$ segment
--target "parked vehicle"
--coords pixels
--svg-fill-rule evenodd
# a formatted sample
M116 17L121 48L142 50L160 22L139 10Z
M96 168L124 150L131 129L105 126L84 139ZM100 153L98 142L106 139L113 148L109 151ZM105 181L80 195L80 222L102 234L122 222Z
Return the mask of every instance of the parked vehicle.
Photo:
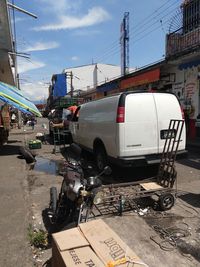
M98 178L103 174L111 174L111 169L107 165L104 169L99 175L86 177L84 174L84 170L90 167L84 164L80 159L81 149L77 146L75 144L71 144L71 148L78 156L77 160L68 159L65 164L63 175L63 180L58 197L57 196L57 187L50 187L50 200L49 211L48 215L52 223L58 223L65 222L67 223L74 222L78 225L81 221L86 221L90 211L94 203L98 203L98 195L97 195L98 190L101 186L101 180ZM97 198L95 200L96 194Z
M134 166L159 163L164 144L169 123L171 119L183 119L183 114L178 100L175 95L167 93L130 92L129 92L123 93L111 96L98 100L86 103L78 107L70 124L70 129L73 141L85 149L94 153L99 170L102 170L108 163L108 161L125 166ZM182 154L186 152L185 147L186 140L184 127L179 148L178 154Z

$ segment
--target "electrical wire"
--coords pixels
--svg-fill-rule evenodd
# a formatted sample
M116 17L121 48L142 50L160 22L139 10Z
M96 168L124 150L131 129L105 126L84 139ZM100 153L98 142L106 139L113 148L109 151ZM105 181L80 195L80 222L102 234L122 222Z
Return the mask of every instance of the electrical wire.
M183 209L184 209L184 211L188 212L189 213L194 215L191 217L184 217L187 218L200 218L200 216L199 211L191 206L190 206L186 204L185 204L183 200L179 198L179 200L181 203L182 204L177 203L176 205L177 205ZM185 207L195 212L196 214L195 215L189 211L185 209L183 208Z
M140 35L146 31L150 31L148 30L154 25L158 23L158 21L162 20L163 22L163 18L167 16L173 12L177 10L177 7L169 10L166 15L162 13L166 13L166 11L176 3L177 3L177 0L168 6L168 7L156 14L156 17L152 17L153 14L157 13L158 10L163 8L168 2L168 1L164 3L161 7L156 10L150 15L145 19L144 19L142 23L138 23L134 28L131 28L130 33L130 34L133 33L133 29L134 30L134 38L137 38L139 34ZM107 50L101 57L97 57L96 59L96 62L101 62L102 58L104 59L105 57L108 58L108 55L112 55L111 56L119 52L120 51L118 48L119 45L112 46L109 50ZM148 27L145 28L145 30L142 30L143 27L147 25ZM149 25L149 24L152 20L153 22L154 23ZM158 16L162 15L163 14L162 18ZM130 41L133 38L133 37L130 37ZM159 26L158 28L160 28L160 24ZM167 22L170 21L169 19ZM157 28L157 26L155 30L154 28L155 31ZM157 19L156 21L154 20ZM151 32L153 31L152 29ZM146 35L148 35L147 33ZM143 37L144 39L144 36ZM119 41L118 42L119 44Z
M177 0L171 4L163 10L161 11L159 12L161 13L156 14L157 11L154 11L153 14L155 13L155 16L154 17L150 16L150 19L146 20L146 19L142 21L144 22L138 23L135 27L133 26L131 27L130 32L132 32L137 33L139 30L139 33L144 26L148 26L149 29L149 23L151 26L151 22L153 22L153 24L157 23L157 22L164 17L168 16L170 14L178 8L176 6L174 9L174 5L176 1L177 3ZM160 15L162 15L162 16L160 19ZM169 8L173 7L172 8L172 9ZM167 14L166 12L167 10ZM168 10L169 9L171 10Z
M152 227L157 234L158 234L161 239L161 241L156 240L157 236L156 235L152 236L150 236L150 239L156 243L162 250L167 251L172 251L178 248L178 241L182 238L188 237L191 234L189 230L189 226L185 223L185 224L187 227L187 229L182 229L178 227L176 228L164 228L158 225L155 225Z

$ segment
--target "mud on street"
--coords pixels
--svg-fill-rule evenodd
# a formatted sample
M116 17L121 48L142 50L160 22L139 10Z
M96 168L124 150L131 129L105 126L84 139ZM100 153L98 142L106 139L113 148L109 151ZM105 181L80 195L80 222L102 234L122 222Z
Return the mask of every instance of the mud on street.
M176 167L178 174L178 197L173 208L169 211L163 212L149 208L149 204L139 203L139 208L129 212L125 213L121 216L112 216L104 218L105 222L127 243L145 263L152 267L161 266L200 266L200 190L200 153L190 151L187 159L180 160L176 163ZM36 149L36 164L25 164L25 159L19 159L26 165L27 181L27 202L29 212L26 222L26 231L29 224L35 229L42 229L50 234L58 229L50 225L47 214L49 203L49 191L50 187L55 186L59 189L62 182L62 177L59 173L66 154L67 148L61 145L61 153L53 153L53 145L48 142L43 144L41 149ZM128 180L132 179L137 180L154 176L157 171L157 167L124 169L114 166L112 175L109 179L113 181ZM27 254L29 258L29 265L17 265L20 266L51 266L51 246L49 238L49 244L46 249L37 249L29 245L27 240L26 246L29 250ZM38 122L33 133L27 126L26 131L21 134L25 141L35 138L36 132L43 132L42 124L47 123L47 119L38 119ZM94 164L92 157L89 157L90 164ZM16 136L11 134L10 141ZM18 242L15 238L12 242L16 242L16 246ZM28 236L25 232L23 236ZM108 177L103 178L108 179Z

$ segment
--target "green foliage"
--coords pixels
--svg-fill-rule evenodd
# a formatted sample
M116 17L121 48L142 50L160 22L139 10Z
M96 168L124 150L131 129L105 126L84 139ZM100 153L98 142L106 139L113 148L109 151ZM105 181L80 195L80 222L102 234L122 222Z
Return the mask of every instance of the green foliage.
M28 237L30 244L38 248L46 248L48 244L48 236L47 232L43 231L45 230L38 229L34 229L32 225L30 224L29 223L28 232Z

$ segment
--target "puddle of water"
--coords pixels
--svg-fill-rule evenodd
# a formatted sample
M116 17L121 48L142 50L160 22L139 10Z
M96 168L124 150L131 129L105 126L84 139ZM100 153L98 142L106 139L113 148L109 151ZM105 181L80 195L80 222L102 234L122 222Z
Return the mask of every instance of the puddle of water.
M33 168L35 170L33 171L43 172L48 174L57 175L59 172L59 167L60 169L59 163L52 160L47 159L39 157L36 157L36 162Z

